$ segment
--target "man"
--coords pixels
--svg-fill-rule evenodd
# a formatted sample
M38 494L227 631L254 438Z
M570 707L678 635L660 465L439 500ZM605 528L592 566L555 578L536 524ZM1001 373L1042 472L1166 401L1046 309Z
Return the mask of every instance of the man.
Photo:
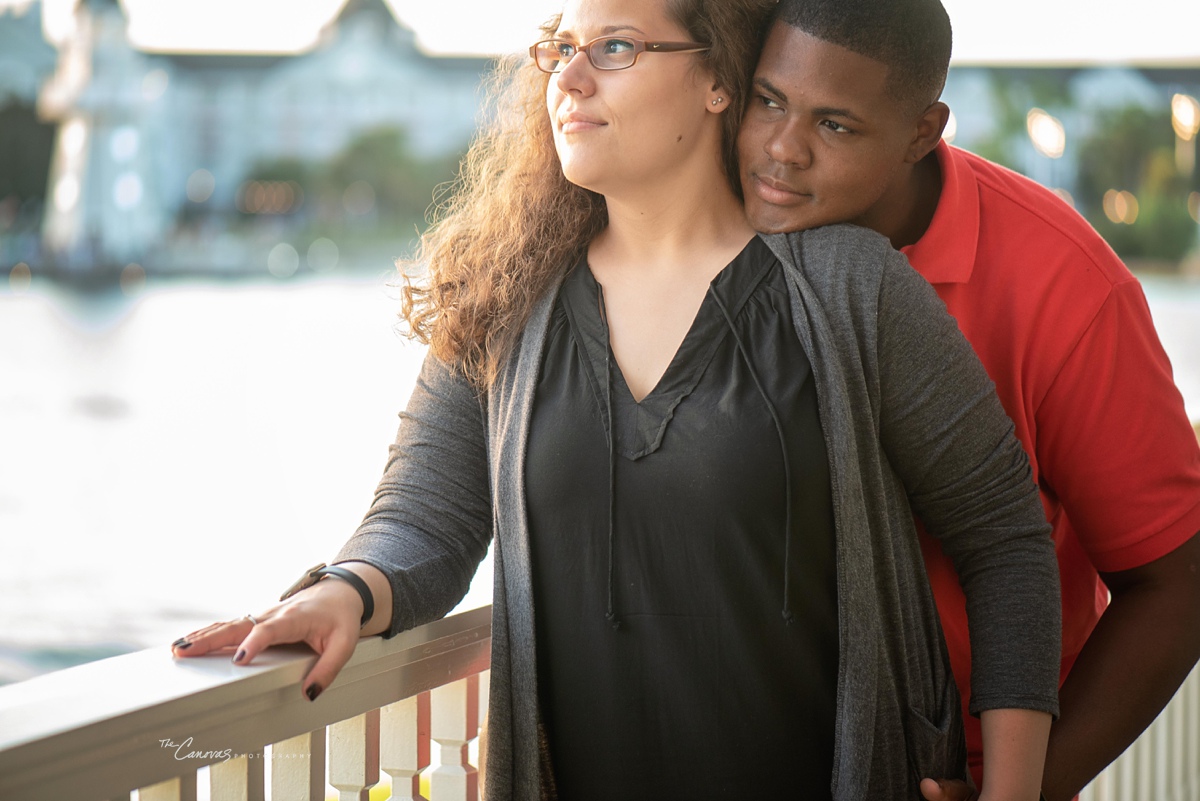
M850 220L888 237L936 289L989 371L1028 454L1053 531L1062 579L1064 627L1059 719L1052 729L1043 783L1046 800L1068 800L1132 742L1168 701L1200 655L1200 454L1138 283L1088 224L1052 193L1005 169L940 142L949 109L939 101L950 57L950 23L938 0L781 0L759 64L739 143L747 211L759 231L785 232ZM931 538L922 543L965 708L970 704L970 653L963 598L955 574ZM970 788L960 782L926 780L921 790L930 800L969 798ZM972 774L982 787L979 722L967 714Z

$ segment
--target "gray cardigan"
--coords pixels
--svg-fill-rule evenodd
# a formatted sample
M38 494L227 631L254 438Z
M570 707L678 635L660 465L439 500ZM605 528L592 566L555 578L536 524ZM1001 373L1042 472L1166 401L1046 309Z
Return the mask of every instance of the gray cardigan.
M986 374L933 290L881 236L860 228L844 225L765 239L785 266L797 335L810 355L830 462L837 540L839 663L833 799L919 799L918 778L966 776L961 711L912 519L915 511L954 561L966 594L973 656L972 712L1012 706L1057 713L1060 607L1055 553L1027 460ZM395 600L389 636L444 615L461 599L494 534L496 539L487 801L549 797L545 745L539 725L534 618L524 481L525 443L554 291L537 303L517 349L484 399L446 364L428 357L402 420L375 502L363 523L335 559L366 561L388 574Z

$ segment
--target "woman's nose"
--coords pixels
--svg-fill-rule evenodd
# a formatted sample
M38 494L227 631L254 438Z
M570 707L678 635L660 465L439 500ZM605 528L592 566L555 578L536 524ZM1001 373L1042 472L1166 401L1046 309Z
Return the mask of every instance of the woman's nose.
M595 83L595 69L590 62L587 53L583 51L578 51L565 63L560 71L554 76L559 90L565 94L576 93L587 95L594 91Z

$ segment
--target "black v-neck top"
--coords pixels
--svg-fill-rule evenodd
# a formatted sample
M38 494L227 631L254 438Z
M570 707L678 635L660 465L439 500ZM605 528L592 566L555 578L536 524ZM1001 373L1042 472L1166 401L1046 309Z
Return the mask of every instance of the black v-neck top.
M564 801L595 799L693 799L739 797L818 799L830 797L838 657L835 546L828 464L809 361L795 333L782 267L758 237L711 282L746 349L744 356L720 306L709 294L660 382L640 403L635 402L614 359L606 371L608 341L600 288L583 260L563 283L551 319L530 424L526 472L535 616L539 698L558 794ZM616 422L614 482L610 496L609 407ZM783 616L786 551L791 624ZM615 627L608 619L610 554ZM781 435L763 394L779 416ZM790 498L792 527L785 533ZM791 487L785 482L785 447Z

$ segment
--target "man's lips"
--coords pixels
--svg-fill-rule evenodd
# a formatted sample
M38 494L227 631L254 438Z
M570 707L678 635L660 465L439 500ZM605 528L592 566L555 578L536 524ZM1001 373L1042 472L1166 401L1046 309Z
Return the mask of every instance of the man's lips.
M808 194L798 191L787 184L765 175L757 174L751 174L751 188L755 195L765 202L777 205L791 205L809 198Z

